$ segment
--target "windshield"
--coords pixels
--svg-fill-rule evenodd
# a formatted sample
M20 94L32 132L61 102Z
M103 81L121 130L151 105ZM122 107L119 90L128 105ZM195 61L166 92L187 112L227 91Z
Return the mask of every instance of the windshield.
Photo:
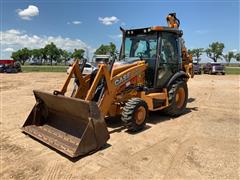
M96 58L95 61L108 61L110 59L108 58Z
M157 48L157 37L156 33L155 35L140 35L142 34L134 36L126 37L125 42L124 58L139 58L143 59L156 58Z

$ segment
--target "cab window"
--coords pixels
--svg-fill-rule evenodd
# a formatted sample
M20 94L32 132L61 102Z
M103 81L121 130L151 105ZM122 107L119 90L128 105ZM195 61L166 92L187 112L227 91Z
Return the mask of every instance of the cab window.
M160 53L161 51L160 58L160 62L163 63L167 63L174 64L178 62L177 41L176 37L169 33L164 33L162 34L161 43L161 48Z

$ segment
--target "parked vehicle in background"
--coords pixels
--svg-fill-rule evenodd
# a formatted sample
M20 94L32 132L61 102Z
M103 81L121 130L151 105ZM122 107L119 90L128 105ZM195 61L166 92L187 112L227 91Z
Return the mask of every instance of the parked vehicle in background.
M193 62L193 70L194 74L201 74L202 72L202 70L201 65L197 62Z
M15 73L23 71L21 70L21 66L20 62L13 60L0 60L0 73Z
M203 72L206 74L220 74L225 75L225 68L223 64L214 62L215 63L208 63L203 66Z
M5 64L0 64L0 73L4 73L5 71Z
M92 65L92 64L87 62L84 67L83 72L84 75L91 74L96 68L96 67ZM71 64L67 70L67 74L69 74L72 68ZM79 67L81 70L82 65L80 62Z
M111 60L111 56L109 55L94 55L93 57L93 61L96 65L100 63L104 63L108 64Z

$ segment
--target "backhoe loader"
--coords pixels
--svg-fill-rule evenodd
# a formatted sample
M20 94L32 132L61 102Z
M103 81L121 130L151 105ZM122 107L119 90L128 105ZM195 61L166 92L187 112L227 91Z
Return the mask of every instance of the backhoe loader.
M162 110L166 113L172 116L180 116L184 111L187 103L188 95L187 81L192 75L192 58L185 48L182 37L183 33L179 28L180 22L176 17L176 13L172 13L167 16L168 27L158 26L136 29L125 30L121 27L122 35L122 44L120 54L119 61L113 62L109 65L105 64L99 64L98 69L91 74L83 76L82 71L79 67L79 61L76 60L61 90L52 92L54 94L33 90L36 103L22 128L24 132L30 135L61 152L71 157L75 157L88 154L102 148L110 137L105 121L107 117L115 117L120 115L123 122L128 131L140 131L145 126L149 111L155 111ZM73 76L75 77L75 87L70 97L65 96L70 81Z

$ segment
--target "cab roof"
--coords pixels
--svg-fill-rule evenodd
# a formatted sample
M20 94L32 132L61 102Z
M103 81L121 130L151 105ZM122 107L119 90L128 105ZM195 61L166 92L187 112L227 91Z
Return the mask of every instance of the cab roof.
M142 28L135 29L131 29L125 30L126 35L131 35L142 34L147 33L145 34L156 31L161 32L169 32L177 34L181 36L183 34L182 30L176 29L178 28L173 28L162 26L154 26L150 27Z

